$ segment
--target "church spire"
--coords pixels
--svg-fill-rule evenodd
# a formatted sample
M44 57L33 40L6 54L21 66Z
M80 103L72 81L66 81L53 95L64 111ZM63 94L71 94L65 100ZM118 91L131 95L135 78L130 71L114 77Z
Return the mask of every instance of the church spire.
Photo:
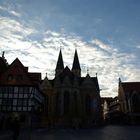
M60 74L64 69L64 65L63 60L61 49L60 50L57 63L56 67L55 74L56 75Z
M74 59L72 69L73 73L77 75L77 76L81 76L81 70L78 56L77 50L75 50Z

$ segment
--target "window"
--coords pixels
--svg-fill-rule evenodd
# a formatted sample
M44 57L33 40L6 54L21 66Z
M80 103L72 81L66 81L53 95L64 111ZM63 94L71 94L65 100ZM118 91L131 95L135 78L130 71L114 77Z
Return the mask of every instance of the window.
M0 106L2 103L2 99L0 99Z
M132 103L133 107L132 105L133 109L133 112L138 113L140 112L140 98L138 94L134 94L132 97Z
M14 96L14 98L18 98L18 94L15 93Z
M19 95L19 98L23 98L23 94L21 92Z
M66 91L64 94L64 114L68 114L69 112L69 92Z
M27 106L28 100L27 99L23 99L23 106Z
M3 99L2 101L2 105L7 105L7 99Z
M13 96L13 94L11 92L9 95L9 98L12 98Z
M19 91L19 95L20 93L24 93L24 87L20 87L17 89L19 89L18 93Z
M77 92L74 92L74 106L75 114L77 114L78 109L77 106L78 108L78 103Z
M3 94L1 93L0 93L0 97L1 99Z
M7 111L12 111L12 106L7 106Z
M22 106L23 102L23 99L18 99L18 106Z
M31 111L31 107L28 107L28 111Z
M16 80L20 82L21 81L23 80L23 76L21 75L16 75Z
M18 107L18 111L22 111L22 107Z
M24 93L28 93L29 92L29 88L28 87L24 87Z
M13 105L16 106L17 104L17 99L14 99L13 101Z
M15 87L14 89L14 93L18 93L18 87Z
M86 112L89 116L91 113L91 100L89 95L87 95L86 98L85 104L86 110Z
M12 106L13 102L13 99L7 99L7 104L8 106Z
M56 95L56 99L55 97L56 102L56 106L55 107L56 111L56 115L59 116L60 114L60 98L59 100L60 96L60 93L57 92Z
M9 87L9 93L13 93L13 87Z
M13 111L17 111L16 107L13 107Z
M27 107L23 107L23 111L27 111Z
M24 93L24 98L28 98L28 94Z
M4 93L4 98L7 98L8 96L8 94L6 93Z
M13 75L11 74L9 74L7 78L8 82L9 81L13 80Z

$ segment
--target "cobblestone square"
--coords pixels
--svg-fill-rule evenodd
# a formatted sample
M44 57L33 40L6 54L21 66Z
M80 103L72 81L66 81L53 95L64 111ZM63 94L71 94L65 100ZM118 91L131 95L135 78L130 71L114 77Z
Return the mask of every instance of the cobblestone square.
M27 131L27 129L21 132L19 137L18 140L140 140L140 126L106 126L104 127L88 129L76 129L78 130L72 129L50 129L52 130L44 129L37 129L32 131L32 135L31 136L28 129ZM12 140L10 132L5 134L1 134L0 136L0 140Z

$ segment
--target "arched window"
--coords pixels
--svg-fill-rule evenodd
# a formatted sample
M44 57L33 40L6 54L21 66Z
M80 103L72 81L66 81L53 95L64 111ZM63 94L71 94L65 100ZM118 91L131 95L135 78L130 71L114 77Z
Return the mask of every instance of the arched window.
M89 116L91 113L91 99L89 95L87 95L85 99L85 104L86 112Z
M74 109L76 115L78 112L78 99L77 92L74 92Z
M64 114L68 114L69 110L69 101L70 103L69 98L69 92L67 91L65 92L64 93Z
M46 95L45 100L45 112L48 117L49 105L49 97L50 96Z
M56 94L55 102L56 100L55 112L58 117L60 114L60 93L58 91Z
M133 112L137 113L140 112L140 98L138 94L134 94L132 97L132 106Z

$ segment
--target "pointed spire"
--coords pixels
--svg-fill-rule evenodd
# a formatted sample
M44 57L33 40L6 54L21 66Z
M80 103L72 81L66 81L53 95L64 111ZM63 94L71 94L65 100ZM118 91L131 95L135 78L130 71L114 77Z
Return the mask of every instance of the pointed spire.
M5 52L3 50L2 55L3 60L5 57L4 56Z
M75 50L74 59L73 63L72 70L77 76L81 76L81 70L78 56L77 50Z
M120 76L118 80L119 82L120 83L121 83L121 79Z
M63 71L64 67L63 59L61 49L60 50L59 55L56 67L56 74L57 74Z
M77 51L78 50L75 50L74 59L73 63L72 70L77 69L81 70L78 56Z

